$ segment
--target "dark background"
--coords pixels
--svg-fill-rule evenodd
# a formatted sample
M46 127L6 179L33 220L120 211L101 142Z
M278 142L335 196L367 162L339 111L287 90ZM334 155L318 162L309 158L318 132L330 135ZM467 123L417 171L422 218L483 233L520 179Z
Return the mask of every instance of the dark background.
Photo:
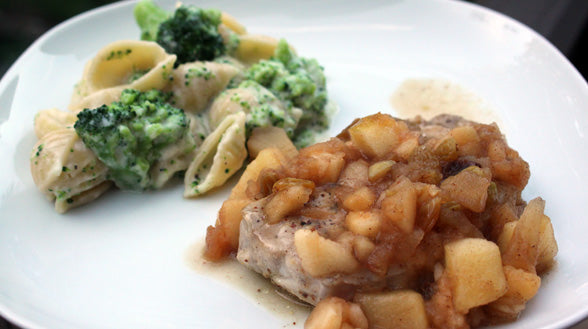
M588 59L586 47L588 40L588 1L584 0L469 0L472 2L495 10L513 18L530 27L546 38L564 54L586 79L588 75ZM0 78L4 74L21 53L35 40L50 28L63 21L82 12L115 1L109 0L0 0ZM0 317L0 329L14 328L7 321Z
M588 1L584 0L469 0L472 2L496 10L514 18L538 32L550 41L572 62L585 78L588 74L587 52L580 46L586 44L588 36ZM0 0L0 77L29 45L46 31L55 25L75 15L98 6L114 2L113 0Z

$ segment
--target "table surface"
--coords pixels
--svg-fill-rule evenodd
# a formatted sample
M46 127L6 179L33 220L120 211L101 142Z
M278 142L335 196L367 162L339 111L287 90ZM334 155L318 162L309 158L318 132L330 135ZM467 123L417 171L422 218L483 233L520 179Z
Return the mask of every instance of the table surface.
M585 78L588 76L587 62L588 56L582 46L588 37L588 24L588 1L582 0L519 0L515 1L505 0L474 0L470 1L502 13L515 19L535 30L546 38L560 50L576 67ZM18 329L16 327L0 316L0 329ZM588 318L580 323L570 329L588 329ZM33 31L39 35L52 26L42 26ZM11 63L0 63L0 77L4 73L3 69L7 69ZM7 32L1 30L2 26L0 24L0 32ZM3 14L0 10L0 19ZM109 2L107 0L101 2Z

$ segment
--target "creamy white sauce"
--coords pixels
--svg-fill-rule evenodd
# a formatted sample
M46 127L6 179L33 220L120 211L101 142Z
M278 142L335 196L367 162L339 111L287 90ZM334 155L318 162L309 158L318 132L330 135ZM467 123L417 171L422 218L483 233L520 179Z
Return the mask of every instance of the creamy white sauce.
M427 120L439 114L444 113L458 115L473 121L489 124L495 122L504 131L504 126L500 118L489 104L476 94L457 84L449 81L438 79L407 79L396 89L390 98L391 105L396 110L399 117L405 119L414 117L419 115Z
M220 280L231 285L250 296L257 304L277 315L284 318L289 325L303 324L310 312L311 308L310 306L299 301L295 298L275 285L268 279L257 273L248 269L233 258L217 263L208 261L204 259L203 254L205 243L203 239L189 247L185 254L185 258L189 266L197 272L217 280Z

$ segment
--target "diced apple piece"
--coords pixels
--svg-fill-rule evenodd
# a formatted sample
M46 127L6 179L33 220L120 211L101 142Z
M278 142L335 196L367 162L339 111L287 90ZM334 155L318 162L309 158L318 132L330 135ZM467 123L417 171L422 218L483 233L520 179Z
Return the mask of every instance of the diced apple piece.
M541 223L540 232L539 253L536 268L537 272L541 273L549 268L552 264L554 259L558 252L558 247L557 243L555 239L553 227L551 221L549 217L544 214Z
M320 236L318 232L307 229L299 229L294 236L294 240L296 251L300 258L303 270L314 277L318 277L334 273L350 273L356 270L359 265L358 261L354 257L352 249L344 245Z
M456 175L449 177L442 181L440 186L443 192L449 195L449 199L454 200L463 206L475 212L480 212L484 211L488 195L488 188L490 185L491 181L485 171L475 166L473 166L463 170Z
M316 179L316 183L320 184L333 183L337 181L340 175L345 164L344 155L343 153L337 153L335 154L325 154L325 156L318 157L319 163L321 163L320 168L320 173Z
M368 258L375 248L375 244L367 237L359 235L356 235L353 241L353 249L355 257L360 261L365 262Z
M362 159L354 161L346 165L342 172L337 183L354 189L368 184L368 163Z
M249 164L241 176L238 182L232 190L229 198L234 199L247 199L247 194L246 192L249 181L256 181L261 171L266 168L274 169L278 169L286 162L286 158L280 150L275 148L268 148L261 151L256 158L256 159Z
M396 147L395 152L396 154L402 158L402 159L407 160L411 157L418 147L419 146L418 137L419 136L409 136L411 137L405 139Z
M534 273L536 272L536 266L539 254L539 248L541 237L541 226L544 216L545 201L540 198L535 198L528 203L516 225L511 238L503 254L503 259L504 265L508 265Z
M363 311L359 305L355 303L347 302L347 309L344 308L344 315L345 323L349 324L349 327L355 329L368 329L369 324L367 319ZM345 329L344 327L341 329Z
M506 140L498 139L489 143L487 147L487 152L494 176L499 179L514 185L522 190L526 185L530 176L529 164L519 157L519 153L507 146Z
M369 209L375 201L376 197L375 193L367 186L363 186L346 197L343 202L343 205L345 209L353 211L357 211Z
M480 137L474 127L470 125L466 125L464 126L460 126L452 129L450 132L451 138L452 136L458 146L463 146L469 143L476 143L480 141Z
M345 221L347 228L353 233L371 238L375 238L379 231L382 219L382 215L378 212L368 211L352 211L347 214Z
M207 229L206 240L205 258L214 261L219 260L228 255L233 251L237 250L239 241L240 223L242 218L241 211L251 201L247 199L228 199L223 204L218 214L217 220L214 227L210 225Z
M440 216L442 201L440 194L440 189L434 184L416 183L415 185L418 195L418 213L417 215L419 227L425 232L429 232L433 228Z
M313 310L307 319L304 326L305 329L344 329L348 328L361 329L368 329L368 322L364 314L359 305L345 301L344 299L337 297L327 297L319 302Z
M238 248L240 223L242 218L241 211L246 205L250 203L250 200L244 199L227 199L223 204L218 214L217 227L219 223L226 232L227 237L231 243L231 247L234 251Z
M453 137L456 142L457 146L458 154L465 155L477 155L480 151L480 138L477 132L473 126L465 125L467 126L460 126L452 129L450 132L451 137Z
M342 303L336 302L333 299L337 297L332 297L320 301L313 310L305 322L304 329L340 329L343 322L343 310Z
M509 297L516 296L525 302L526 302L533 298L536 294L540 286L541 282L541 278L535 274L509 266L504 266L504 272L507 280L508 288L508 292L502 297Z
M489 303L501 297L507 291L507 284L503 269L500 252L498 246L492 242L484 239L472 238L465 238L445 245L445 258L446 270L452 285L452 291L454 306L457 311L465 314L472 308Z
M497 300L489 304L489 308L493 314L506 319L515 319L525 307L526 303L536 295L541 283L541 278L535 274L509 266L505 266L504 271L508 288L506 293Z
M445 161L449 161L453 160L457 158L457 143L455 139L450 134L441 139L439 139L433 147L434 153L439 156Z
M268 148L275 148L280 150L286 157L290 158L297 155L298 151L283 129L278 127L270 126L268 127L258 127L253 130L247 142L247 146L250 158L255 159L261 150Z
M385 196L381 204L382 211L386 219L393 223L405 233L409 233L413 230L415 222L417 207L417 201L418 195L417 190L411 181L407 178L403 176L391 187L384 192Z
M296 160L305 164L296 169L299 169L296 176L304 179L311 180L318 184L334 183L338 180L345 164L344 158L345 154L343 152L329 153L327 152L321 153L316 152L311 154L305 154L301 159L300 157ZM301 150L301 152L307 151L308 148Z
M374 163L370 167L369 165L368 174L368 178L370 182L375 182L382 178L383 177L389 172L390 172L392 168L396 162L392 160L385 160Z
M536 272L540 273L548 269L552 265L554 257L557 255L558 248L550 218L543 214L539 229L539 240L537 253ZM514 221L505 224L502 231L497 240L499 246L502 253L505 254L507 251L518 221Z
M428 328L428 324L423 297L419 293L408 290L399 290L395 291L382 293L364 293L356 294L354 301L359 304L367 317L370 328L395 329L411 329Z
M369 157L381 158L390 153L400 144L400 129L396 121L391 116L379 113L373 115L362 118L348 129L353 144Z
M505 253L513 234L515 228L517 223L516 221L512 221L514 222L509 222L504 225L502 231L499 236L497 240L497 243L501 252L501 253Z
M505 203L491 209L491 215L488 223L490 230L488 233L489 240L494 240L498 239L503 230L505 225L511 222L516 222L519 217L517 213L516 206L510 203ZM498 188L494 189L497 185L492 182L488 190L488 197L493 200L497 200ZM501 247L501 252L503 252L502 247L499 242L499 247Z
M302 208L309 200L314 188L314 183L310 181L298 179L284 178L274 184L274 193L264 207L264 212L266 216L266 221L271 224L277 223L283 219L288 215Z

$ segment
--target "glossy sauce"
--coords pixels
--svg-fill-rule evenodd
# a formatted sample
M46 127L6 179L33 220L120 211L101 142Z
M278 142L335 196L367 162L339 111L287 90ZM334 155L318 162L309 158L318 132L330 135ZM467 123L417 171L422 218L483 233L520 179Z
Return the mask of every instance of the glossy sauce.
M190 268L201 274L226 283L231 285L250 296L256 303L277 315L286 319L290 324L294 325L298 323L302 325L310 313L311 307L299 301L295 298L275 285L268 279L257 273L248 269L233 258L217 263L208 261L203 258L203 254L205 243L203 238L189 247L185 254L185 258Z
M499 117L488 103L474 93L459 85L445 80L437 79L407 79L396 89L390 98L391 105L396 110L399 117L405 119L414 117L419 115L426 119L429 119L439 114L445 113L458 115L470 120L488 124L495 122L504 131L504 126Z
M501 120L486 102L470 91L456 84L447 81L434 79L409 79L404 81L392 95L390 101L400 118L412 118L418 114L428 120L438 114L447 113L458 115L468 119L484 123L496 122L500 126L502 126ZM204 238L192 245L186 252L186 261L192 269L201 274L231 285L250 296L256 303L271 312L285 319L289 325L302 325L311 311L311 306L301 302L274 284L270 280L255 272L248 269L233 258L217 263L208 261L203 258L203 252L205 245Z

